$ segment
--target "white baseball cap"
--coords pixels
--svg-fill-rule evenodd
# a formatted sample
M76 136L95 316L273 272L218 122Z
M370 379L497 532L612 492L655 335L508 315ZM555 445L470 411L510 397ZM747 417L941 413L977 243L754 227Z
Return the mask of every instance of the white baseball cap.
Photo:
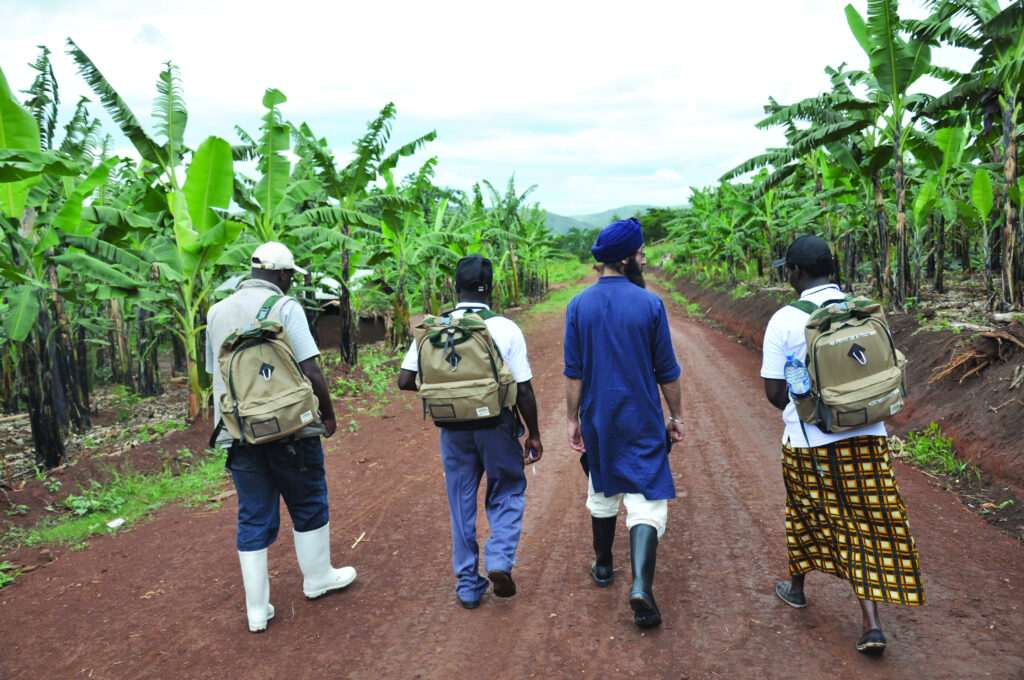
M289 249L281 243L272 241L260 245L254 252L251 259L252 267L269 270L283 270L290 269L304 275L309 273L295 264L293 256Z

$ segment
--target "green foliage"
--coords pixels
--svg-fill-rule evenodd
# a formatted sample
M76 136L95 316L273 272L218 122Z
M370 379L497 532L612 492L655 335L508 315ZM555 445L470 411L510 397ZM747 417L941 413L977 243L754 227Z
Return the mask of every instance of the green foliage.
M12 527L0 540L0 550L12 550L22 545L31 546L54 544L70 545L72 550L86 547L88 536L114 533L105 523L117 518L124 518L127 526L166 504L179 503L189 506L205 502L225 480L225 451L217 449L200 455L191 453L192 464L178 473L168 467L156 473L146 474L129 469L114 473L108 482L101 484L95 481L75 495L68 496L63 504L68 512L65 516L47 518L31 529Z
M980 471L969 462L957 459L952 437L944 436L938 424L933 422L922 432L909 432L904 443L898 446L902 456L907 460L927 470L942 473L958 479L963 477L981 479Z
M28 506L23 504L19 504L15 505L12 505L9 509L5 511L8 516L21 516L27 514L28 510Z
M0 589L16 581L17 577L21 574L20 570L16 570L13 564L7 561L0 562Z
M573 283L592 272L591 267L582 262L567 260L558 260L548 265L548 278L549 284L565 282Z
M371 396L378 400L394 394L394 378L396 371L396 359L380 346L374 346L363 351L359 376L353 375L337 378L332 393L332 397L337 398L355 396Z
M535 304L528 309L526 313L530 315L540 314L559 313L565 310L570 300L579 292L586 288L585 284L580 283L563 287L552 292L541 301Z
M141 400L141 396L135 393L129 388L123 385L118 385L113 391L111 399L112 405L117 411L117 420L121 423L126 423L130 421L135 407Z

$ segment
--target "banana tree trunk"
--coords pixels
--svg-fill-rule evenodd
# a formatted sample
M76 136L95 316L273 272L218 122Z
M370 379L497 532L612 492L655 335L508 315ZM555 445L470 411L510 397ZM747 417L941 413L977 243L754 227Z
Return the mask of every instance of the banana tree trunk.
M344 249L342 256L342 270L340 286L341 290L339 299L340 337L339 351L342 361L349 367L355 367L358 357L358 324L354 317L351 301L351 296L349 288L350 264L350 253L349 249ZM342 230L346 237L349 233L349 227L345 225Z
M857 266L857 242L852 233L847 233L843 239L844 262L846 267L846 284L845 291L852 294L852 286Z
M132 369L132 364L128 342L127 331L122 308L120 302L116 297L110 300L110 313L114 329L114 336L116 343L116 360L119 366L119 372L122 384L134 392L136 387Z
M55 396L61 388L60 381L55 379L54 371L48 370L49 361L48 340L49 324L45 307L41 307L37 317L37 323L29 337L28 350L22 360L23 379L28 389L28 410L35 451L36 463L51 468L60 465L65 458L64 437Z
M89 347L87 341L85 327L79 324L76 331L77 380L82 390L82 403L84 410L87 415L91 415L90 394L92 386L89 369Z
M878 254L881 265L876 273L876 286L879 297L893 297L892 286L891 263L889 254L888 233L880 171L873 176L874 194L874 219L877 237Z
M944 269L945 247L945 218L944 214L940 214L939 221L935 234L935 248L934 263L935 269L933 286L936 293L944 293Z
M158 365L156 360L158 353L153 341L154 337L149 319L153 314L140 305L137 320L137 342L136 346L137 370L140 397L147 397L157 396L162 393Z
M906 299L908 278L907 258L906 211L906 193L904 181L904 168L901 141L902 134L901 126L897 121L894 131L894 150L895 172L894 176L896 196L896 229L897 251L897 265L894 288L891 303L895 309L902 310Z
M17 382L16 373L16 363L11 345L4 345L1 350L2 354L0 358L0 400L0 406L4 413L15 413L18 409L18 399L16 386Z
M510 259L512 286L512 301L513 306L518 306L519 304L520 295L518 273L515 251L511 241L508 245Z
M1018 176L1015 112L1015 96L1011 93L1005 95L1002 109L1004 148L1004 192L1005 197L1004 212L1002 266L1002 281L1003 303L1010 305L1019 305L1022 300L1022 291L1024 280L1020 258L1019 245L1021 238L1019 226L1019 210L1011 195L1012 189L1017 186Z
M63 402L62 408L73 430L77 433L82 433L88 429L90 425L86 400L82 396L84 389L77 379L78 373L76 369L77 363L64 301L59 292L59 284L56 267L52 265L48 268L51 294L50 298L56 330L50 342L52 360L54 373L60 376L63 387L62 394L54 397Z

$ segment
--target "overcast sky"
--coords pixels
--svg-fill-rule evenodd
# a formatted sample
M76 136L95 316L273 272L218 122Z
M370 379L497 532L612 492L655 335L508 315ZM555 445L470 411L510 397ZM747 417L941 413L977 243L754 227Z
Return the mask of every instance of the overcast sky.
M289 97L281 109L287 121L307 123L345 158L370 119L390 100L398 107L391 148L435 129L439 138L398 172L413 172L430 156L438 156L437 183L465 190L484 178L502 191L513 172L520 191L537 184L531 198L550 211L568 215L593 213L627 204L677 205L686 202L690 187L713 185L724 171L784 140L780 132L754 129L769 95L786 104L830 89L824 68L846 62L854 68L867 68L867 59L850 33L844 14L845 0L735 0L731 2L523 0L497 3L458 0L363 2L182 0L0 0L0 64L13 90L27 89L35 73L28 66L44 44L51 49L66 118L80 95L92 96L63 49L70 36L88 55L151 131L156 78L167 59L180 68L189 115L186 142L194 148L211 133L236 143L235 124L257 135L264 89L275 86ZM932 60L965 69L972 59L950 49ZM902 16L922 16L918 0L903 1ZM115 129L98 103L92 111ZM853 5L865 16L867 0L853 0ZM121 136L122 154L131 151Z

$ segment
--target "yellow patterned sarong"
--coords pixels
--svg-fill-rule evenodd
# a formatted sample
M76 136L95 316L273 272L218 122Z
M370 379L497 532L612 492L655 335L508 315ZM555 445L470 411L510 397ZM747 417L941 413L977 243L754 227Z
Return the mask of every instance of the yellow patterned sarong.
M786 513L786 533L790 574L795 575L814 570L832 574L849 581L859 599L915 605L925 604L916 547L907 522L906 513L893 472L886 437L858 436L821 447L799 448L784 445L782 455L783 476L787 492Z

